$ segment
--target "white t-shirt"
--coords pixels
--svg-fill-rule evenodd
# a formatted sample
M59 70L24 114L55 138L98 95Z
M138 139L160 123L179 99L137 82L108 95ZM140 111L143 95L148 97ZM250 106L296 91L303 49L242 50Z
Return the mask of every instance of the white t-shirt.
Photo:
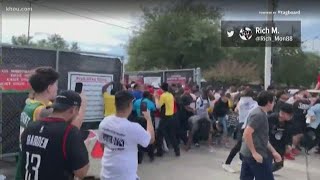
M102 166L101 173L101 180L135 180L138 178L137 173L138 164L137 159L137 153L138 151L137 146L138 144L144 147L148 146L151 140L151 136L140 124L131 122L124 118L117 117L114 115L103 118L105 119L100 123L98 133L99 142L104 145L104 152L103 157L101 162Z
M199 97L196 101L196 112L198 116L201 116L201 118L205 118L208 117L208 109L210 106L210 101L208 99L204 99L201 97Z
M239 102L238 103L237 108L238 106L239 116L239 123L243 123L246 124L246 122L251 111L257 107L258 107L258 103L255 101L250 97L241 97Z

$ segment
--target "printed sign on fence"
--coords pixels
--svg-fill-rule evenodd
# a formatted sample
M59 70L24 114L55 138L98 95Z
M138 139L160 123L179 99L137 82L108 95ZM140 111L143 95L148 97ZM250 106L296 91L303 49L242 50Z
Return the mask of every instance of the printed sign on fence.
M184 86L189 84L193 82L193 78L194 72L193 70L187 70L185 71L175 71L165 72L166 82L169 84L179 84L184 85Z
M151 85L155 87L162 85L161 84L161 77L144 77L144 84Z
M144 84L144 79L142 75L129 75L128 80L129 84L130 83L133 81L140 84Z
M16 90L20 91L27 90L31 89L31 88L28 82L29 76L31 72L31 70L12 69L0 69L0 89L5 90Z
M104 115L104 105L102 93L102 89L103 85L112 81L113 81L113 75L111 74L99 74L91 73L73 72L69 72L68 75L68 89L74 90L77 82L82 82L83 84L83 91L86 95L87 97L87 110L85 114L85 121L100 121L103 119ZM108 91L109 93L112 87L109 87Z

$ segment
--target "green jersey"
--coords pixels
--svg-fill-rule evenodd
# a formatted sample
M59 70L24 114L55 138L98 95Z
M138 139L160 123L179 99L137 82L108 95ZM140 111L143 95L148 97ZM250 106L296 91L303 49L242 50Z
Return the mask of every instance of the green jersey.
M34 117L34 113L38 107L43 106L44 106L41 102L32 100L28 100L30 101L26 101L26 104L21 114L20 119L20 136L26 127L28 126L29 122L35 121Z

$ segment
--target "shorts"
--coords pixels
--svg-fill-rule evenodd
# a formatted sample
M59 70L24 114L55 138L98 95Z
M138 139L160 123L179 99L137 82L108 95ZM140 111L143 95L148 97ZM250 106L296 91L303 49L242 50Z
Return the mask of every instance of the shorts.
M198 115L195 115L191 116L188 120L190 132L193 134L199 130L199 121L201 120L205 120L209 122L210 124L210 129L212 129L212 121L208 118L210 117L202 117Z

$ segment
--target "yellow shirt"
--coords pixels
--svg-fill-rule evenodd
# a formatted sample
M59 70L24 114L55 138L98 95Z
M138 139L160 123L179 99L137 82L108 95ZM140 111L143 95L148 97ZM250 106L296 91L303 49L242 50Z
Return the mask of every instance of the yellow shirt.
M231 110L233 107L233 101L229 99L228 101L228 105Z
M166 93L163 93L160 97L158 106L160 107L164 105L165 105L165 114L166 116L170 116L174 114L174 98L172 94L168 92L164 92Z
M104 102L104 109L105 109L104 113L105 111L104 115L107 116L112 115L116 113L115 101L115 97L114 95L110 95L110 94L106 92L103 94Z

